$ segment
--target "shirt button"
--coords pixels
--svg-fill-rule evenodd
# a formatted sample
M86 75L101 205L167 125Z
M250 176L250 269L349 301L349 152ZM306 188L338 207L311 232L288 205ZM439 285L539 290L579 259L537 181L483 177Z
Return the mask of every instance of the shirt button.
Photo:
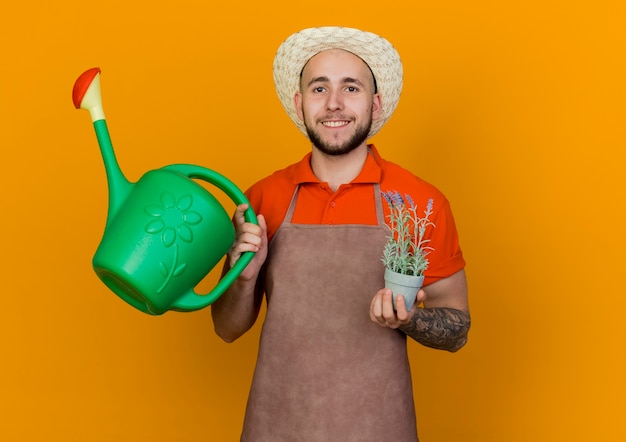
M335 200L334 202L333 200L330 204L330 207L333 208L336 206Z

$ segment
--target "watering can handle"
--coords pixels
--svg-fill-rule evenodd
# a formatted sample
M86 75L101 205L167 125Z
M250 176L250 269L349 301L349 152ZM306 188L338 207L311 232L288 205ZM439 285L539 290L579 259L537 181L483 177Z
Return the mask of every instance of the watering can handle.
M203 180L215 186L221 190L237 204L248 204L248 208L244 215L247 222L258 224L257 218L248 200L243 193L234 183L224 176L210 169L200 166L189 164L175 164L163 167L164 170L170 170L184 175L189 178ZM183 296L172 306L172 310L183 311L194 311L205 307L211 304L221 296L233 283L250 262L254 256L254 252L245 252L236 263L221 279L211 292L206 295L199 295L192 290Z

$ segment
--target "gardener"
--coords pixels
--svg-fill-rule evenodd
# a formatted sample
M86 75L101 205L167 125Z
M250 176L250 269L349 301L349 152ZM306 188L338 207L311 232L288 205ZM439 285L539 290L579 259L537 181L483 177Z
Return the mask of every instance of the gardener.
M245 205L239 206L235 214L237 238L227 258L226 269L233 265L246 250L256 252L253 260L229 290L211 307L216 333L230 343L249 330L257 319L264 294L267 301L267 312L262 331L259 353L243 426L242 441L417 441L416 421L405 336L431 347L455 352L465 344L470 323L463 259L449 203L441 191L402 168L381 158L375 146L365 143L384 125L396 108L402 85L402 66L397 52L388 41L376 35L353 29L329 27L304 30L289 37L280 47L274 61L274 77L278 95L290 118L312 142L312 150L300 161L254 184L246 193L259 219L259 226L244 222ZM434 227L429 233L431 252L424 288L418 295L419 306L407 311L402 297L398 297L396 312L392 305L391 292L384 287L381 255L389 233L380 191L394 191L410 195L417 206L424 209L432 198Z

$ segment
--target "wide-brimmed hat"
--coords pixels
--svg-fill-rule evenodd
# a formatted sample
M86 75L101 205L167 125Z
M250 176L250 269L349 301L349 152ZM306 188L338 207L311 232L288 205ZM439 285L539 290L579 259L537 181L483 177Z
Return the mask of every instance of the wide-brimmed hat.
M392 115L398 104L403 82L403 68L398 52L387 40L373 33L345 27L317 27L303 30L292 35L281 44L274 59L273 71L275 84L278 96L289 117L304 134L308 136L303 122L298 117L294 102L294 94L300 89L300 75L305 65L313 56L322 51L330 49L342 49L350 52L361 58L369 67L375 78L378 90L382 97L382 108L380 117L373 121L368 138L376 134Z

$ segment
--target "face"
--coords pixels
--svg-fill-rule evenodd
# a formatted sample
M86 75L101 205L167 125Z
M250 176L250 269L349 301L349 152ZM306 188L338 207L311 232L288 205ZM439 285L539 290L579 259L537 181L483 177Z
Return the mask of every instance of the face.
M303 120L309 136L314 146L327 155L343 155L365 144L373 120L379 117L381 105L380 95L374 93L374 79L369 67L357 56L349 52L341 50L326 50L311 58L302 71L300 92L296 93L294 98L299 117Z

